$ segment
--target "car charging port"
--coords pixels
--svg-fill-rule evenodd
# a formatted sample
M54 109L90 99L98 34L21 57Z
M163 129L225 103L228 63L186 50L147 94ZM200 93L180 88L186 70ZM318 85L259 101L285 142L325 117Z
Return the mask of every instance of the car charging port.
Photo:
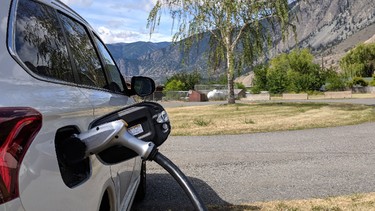
M166 140L170 132L170 124L168 116L164 109L159 105L155 103L141 103L109 115L94 123L92 129L74 136L70 138L71 143L79 142L85 146L80 148L85 150L70 157L76 162L85 159L89 156L95 154L99 157L103 152L107 152L106 156L110 155L111 150L119 150L119 146L132 151L139 155L143 160L154 161L171 174L188 196L195 209L201 211L207 209L189 180L179 168L171 161L159 152L157 148ZM127 123L126 118L132 119L131 125ZM112 161L118 162L120 160L116 159ZM111 164L108 160L107 163Z

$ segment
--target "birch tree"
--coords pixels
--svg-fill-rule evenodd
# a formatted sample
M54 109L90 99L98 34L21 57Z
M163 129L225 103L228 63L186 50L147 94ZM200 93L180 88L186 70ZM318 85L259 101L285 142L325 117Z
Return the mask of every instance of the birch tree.
M285 40L291 27L295 32L294 25L290 24L292 15L290 15L288 0L157 0L155 5L151 11L148 18L148 26L152 35L165 13L170 15L173 20L172 30L176 31L173 37L173 42L182 41L185 49L189 47L193 36L198 40L203 38L205 34L210 33L209 58L209 64L213 67L223 65L225 68L228 81L228 103L231 104L235 103L234 88L234 75L236 70L241 70L242 66L252 64L254 60L266 52L276 33L281 36L281 40Z

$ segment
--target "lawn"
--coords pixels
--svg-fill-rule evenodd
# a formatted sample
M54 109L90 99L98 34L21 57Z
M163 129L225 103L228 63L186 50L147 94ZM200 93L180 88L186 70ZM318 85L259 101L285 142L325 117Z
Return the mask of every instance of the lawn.
M185 107L166 108L170 117L172 128L172 135L191 136L206 135L243 134L251 133L292 130L329 127L358 124L368 122L375 121L375 109L371 106L336 103L251 103L247 104L241 104L229 105L225 104L219 105L213 105Z

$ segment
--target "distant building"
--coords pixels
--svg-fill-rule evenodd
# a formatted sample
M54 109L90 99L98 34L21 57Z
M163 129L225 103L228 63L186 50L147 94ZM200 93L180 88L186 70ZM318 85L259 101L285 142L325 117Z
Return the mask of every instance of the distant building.
M192 102L203 102L208 101L208 99L206 95L206 94L203 93L198 91L192 90L190 90L189 93L189 101Z

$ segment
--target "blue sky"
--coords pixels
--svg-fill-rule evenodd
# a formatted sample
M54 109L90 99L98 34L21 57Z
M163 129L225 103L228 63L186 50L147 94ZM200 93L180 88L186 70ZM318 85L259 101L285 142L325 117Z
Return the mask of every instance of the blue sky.
M172 25L171 19L167 16L162 18L163 24L159 26L156 32L152 34L150 39L149 31L146 27L148 14L157 0L61 0L77 12L90 23L97 32L98 32L105 43L116 43L123 42L127 43L139 41L149 41L154 42L171 41L172 37L171 29Z

